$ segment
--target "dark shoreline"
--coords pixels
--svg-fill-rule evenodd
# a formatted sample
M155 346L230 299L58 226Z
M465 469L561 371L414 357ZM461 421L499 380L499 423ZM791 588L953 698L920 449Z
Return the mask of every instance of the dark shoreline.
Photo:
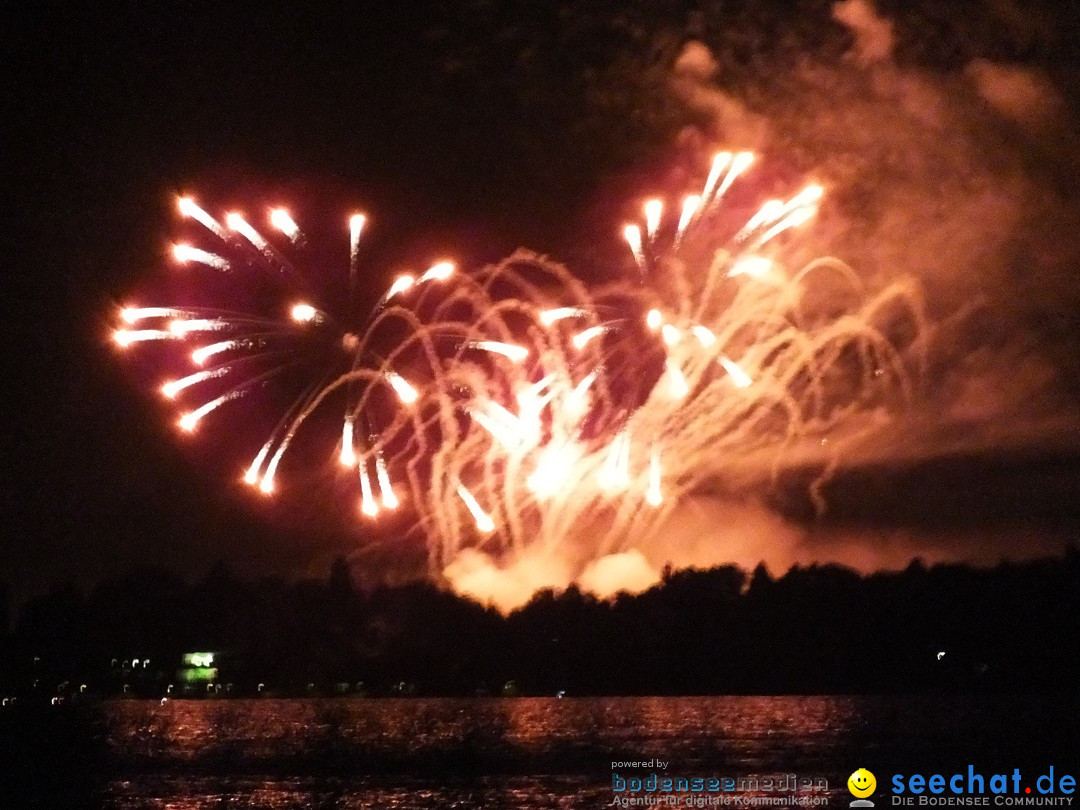
M77 703L90 697L186 698L275 697L477 697L643 695L1077 693L1080 679L1080 552L1071 547L1063 558L1001 564L993 568L912 563L904 571L863 576L838 565L797 566L777 579L761 564L751 573L732 566L664 573L663 582L644 592L603 602L572 587L560 593L543 591L508 617L426 583L366 591L353 585L343 561L326 581L244 580L219 567L205 581L190 584L167 572L146 571L103 583L86 594L68 585L27 604L7 638L0 638L0 700L16 697L21 704Z

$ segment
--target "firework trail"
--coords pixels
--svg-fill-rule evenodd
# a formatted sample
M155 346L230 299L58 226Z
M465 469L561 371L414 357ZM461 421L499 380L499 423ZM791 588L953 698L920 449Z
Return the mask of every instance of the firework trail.
M750 462L776 469L796 446L823 445L855 420L909 399L923 316L917 291L903 282L868 296L853 272L839 260L823 257L792 273L779 261L779 246L815 214L824 190L813 183L785 200L768 200L739 228L724 227L721 200L753 163L751 153L718 153L700 193L687 197L670 217L659 198L644 203L642 220L623 229L638 276L593 290L561 266L524 250L478 272L463 273L447 260L395 280L363 323L340 324L329 307L291 297L272 319L208 309L134 306L122 309L116 344L183 341L191 369L161 385L162 395L184 406L177 424L186 431L276 378L318 348L326 376L313 378L247 466L244 481L271 494L290 448L316 413L335 412L342 426L332 461L354 474L359 518L377 522L385 512L407 510L426 539L431 571L437 575L468 551L498 561L539 553L587 561L626 551L653 536L685 496L733 475ZM218 221L186 196L179 201L179 213L203 226L214 246L175 245L173 258L213 273L252 273L252 281L300 277L288 256L304 244L303 232L285 209L271 210L267 222L280 238L267 238L238 213ZM349 219L349 289L357 285L363 214Z

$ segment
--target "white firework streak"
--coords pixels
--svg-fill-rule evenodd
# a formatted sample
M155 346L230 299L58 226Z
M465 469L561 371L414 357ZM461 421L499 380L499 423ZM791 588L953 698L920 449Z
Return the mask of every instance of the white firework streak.
M573 545L586 559L625 550L652 538L687 495L737 481L748 466L775 474L791 450L856 428L876 412L910 402L922 359L925 328L920 290L905 279L869 295L853 271L837 259L820 258L794 273L784 267L781 247L816 211L824 190L814 183L784 201L768 201L723 244L710 244L721 199L753 162L752 154L718 154L701 195L686 198L667 224L660 199L645 204L645 222L624 227L636 271L624 281L591 290L562 266L524 250L480 271L460 273L450 261L438 261L425 271L399 276L364 322L347 329L333 320L333 306L283 304L275 332L261 320L218 314L184 321L182 311L165 307L124 310L123 322L179 317L176 335L156 330L117 330L118 343L198 338L198 332L228 330L227 338L195 350L195 363L229 351L228 364L181 378L168 389L173 394L196 383L213 397L182 419L186 430L253 387L249 382L212 390L241 377L265 383L276 372L257 365L279 345L301 353L319 335L338 369L329 383L305 391L252 462L245 480L270 492L287 450L311 415L323 408L344 408L343 434L329 442L335 466L356 467L361 519L374 520L402 504L426 541L431 569L436 575L468 548L500 558ZM280 248L236 216L228 224L268 259L280 263L301 231L283 209L272 209L272 225L290 241ZM187 197L182 209L226 245L217 253L184 246L177 260L231 267L228 232ZM359 238L366 221L358 214L349 221L349 274L356 276ZM838 291L829 310L814 305L822 289ZM362 425L367 435L354 452L354 426Z

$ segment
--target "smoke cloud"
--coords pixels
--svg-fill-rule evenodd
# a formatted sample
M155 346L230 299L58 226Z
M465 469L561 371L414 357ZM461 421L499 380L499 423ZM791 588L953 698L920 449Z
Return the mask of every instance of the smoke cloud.
M751 148L764 159L761 199L791 191L790 180L817 179L828 193L818 217L798 236L797 261L833 254L854 267L871 290L908 276L924 290L931 327L922 345L928 358L917 402L900 416L884 416L837 460L850 468L883 464L901 467L921 460L1032 447L1077 447L1080 430L1080 335L1074 313L1080 310L1080 215L1075 121L1051 78L1037 67L978 58L948 71L898 58L899 25L867 0L843 0L832 5L832 19L846 30L851 44L843 55L804 53L793 68L760 71L752 87L701 41L687 41L671 67L669 89L696 121L679 135L680 144L704 158L717 148ZM970 526L937 531L890 518L853 525L783 518L769 503L764 481L761 496L704 493L684 500L654 537L627 538L623 551L595 559L523 558L500 561L468 551L446 568L444 574L457 590L508 611L524 603L537 589L576 586L601 598L646 589L660 580L663 569L734 564L749 570L762 561L776 574L800 563L839 562L863 572L902 568L912 561L989 563L1059 552L1065 541L1061 533L1020 526Z
M961 433L967 450L999 446L1008 430L1017 430L1019 442L1059 443L1080 426L1076 389L1078 343L1074 314L1080 304L1080 286L1074 269L1080 261L1075 122L1050 77L1035 67L976 59L957 70L929 69L897 60L895 25L866 0L843 0L832 7L833 18L848 30L852 45L841 59L805 54L794 70L765 72L756 87L730 86L723 66L701 42L688 42L673 67L670 89L702 122L684 131L683 141L703 149L723 145L753 148L783 170L820 179L829 193L818 219L799 237L803 258L832 253L851 264L870 285L880 285L903 275L916 278L924 290L934 329L922 409L908 416L917 432L890 450L902 457L959 449L956 440L939 449L941 433ZM887 456L890 449L880 438L873 451Z
M933 531L917 527L808 525L784 518L766 504L751 499L736 501L701 495L684 500L672 513L668 522L652 537L636 539L632 549L595 558L576 567L563 557L528 553L517 558L497 560L477 550L464 550L442 573L451 586L458 593L507 613L522 607L540 590L562 591L571 586L604 600L622 593L637 594L661 583L664 570L703 569L732 564L748 572L761 563L777 576L795 566L837 562L864 574L887 570L901 570L917 559L928 565L939 563L995 564L1001 561L1031 559L1060 554L1069 539L1066 533L1021 526L990 528L983 526Z
M469 549L460 553L442 573L457 592L507 613L526 604L536 592L547 589L561 591L573 584L583 591L601 598L610 598L621 592L638 593L661 581L659 571L652 567L640 551L634 550L604 556L589 561L576 577L569 561L561 555L530 551L510 560L497 561L483 552Z

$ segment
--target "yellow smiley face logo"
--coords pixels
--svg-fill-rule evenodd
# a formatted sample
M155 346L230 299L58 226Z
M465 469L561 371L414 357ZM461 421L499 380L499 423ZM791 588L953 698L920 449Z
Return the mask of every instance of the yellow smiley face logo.
M860 768L854 772L850 776L847 783L849 791L857 798L865 798L873 794L876 788L876 779L873 773L864 768Z

